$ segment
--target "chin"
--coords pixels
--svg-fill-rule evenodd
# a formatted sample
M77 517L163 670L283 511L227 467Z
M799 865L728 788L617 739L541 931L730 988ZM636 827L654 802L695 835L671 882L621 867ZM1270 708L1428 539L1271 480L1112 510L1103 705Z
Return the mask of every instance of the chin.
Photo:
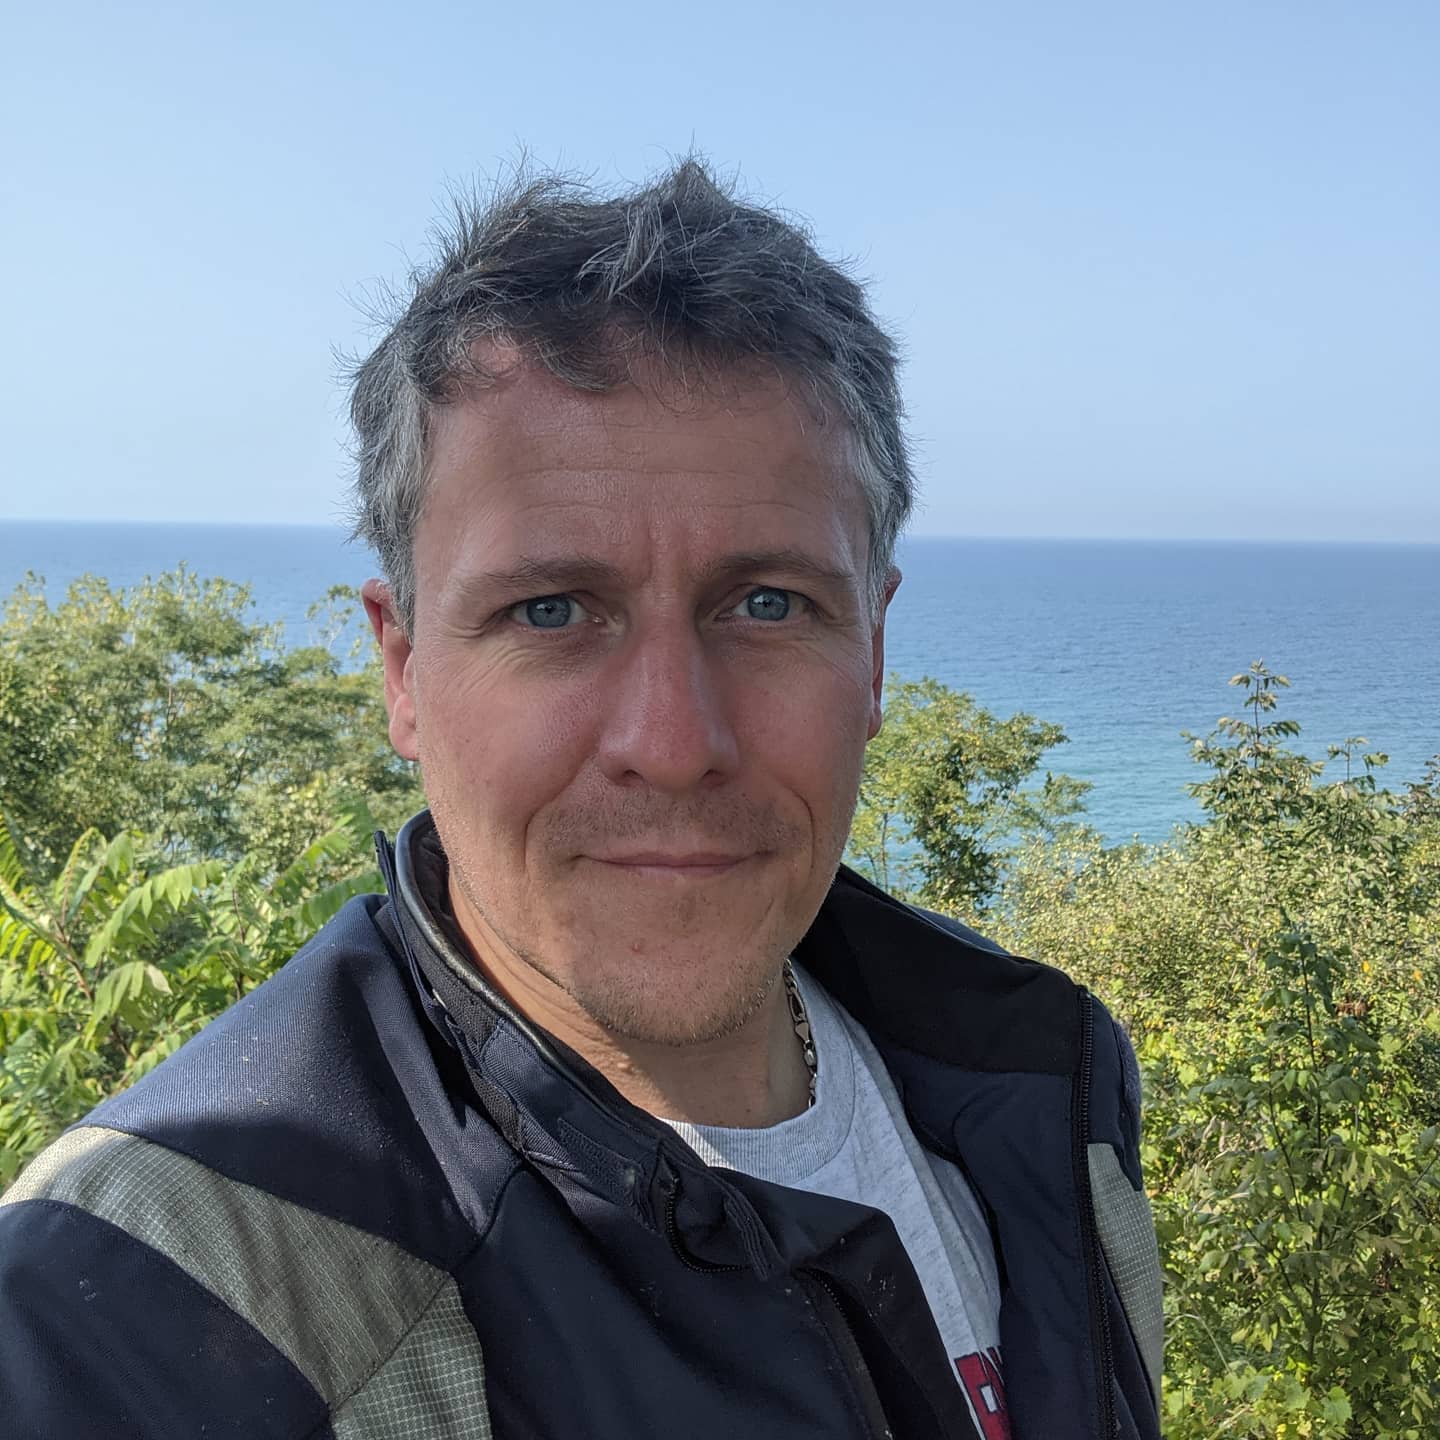
M569 976L555 976L591 1020L612 1035L640 1043L681 1047L717 1040L742 1028L763 1006L776 983L787 950L751 955L736 963L744 949L707 945L708 954L680 960L667 952L669 946L656 946L639 955L612 950L607 954L592 949L575 957Z

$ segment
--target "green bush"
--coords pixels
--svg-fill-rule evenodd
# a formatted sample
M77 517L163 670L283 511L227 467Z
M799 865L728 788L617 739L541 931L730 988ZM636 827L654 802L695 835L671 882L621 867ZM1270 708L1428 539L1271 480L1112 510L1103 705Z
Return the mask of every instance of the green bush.
M1193 789L1209 814L1164 845L1107 847L1083 830L1021 846L995 888L967 911L1013 948L1058 964L1102 994L1129 1025L1141 1060L1147 1102L1144 1156L1166 1276L1166 1431L1175 1438L1306 1436L1329 1440L1417 1440L1440 1431L1440 1303L1433 1278L1440 1267L1440 1182L1435 1134L1440 1114L1440 820L1435 767L1400 796L1375 783L1383 760L1352 739L1330 751L1340 776L1288 747L1300 726L1274 715L1283 680L1258 665L1232 682L1246 689L1248 717L1222 720L1192 751L1208 774Z
M1440 1265L1440 1177L1436 1125L1421 1126L1416 1079L1403 1054L1418 1015L1415 995L1404 994L1382 1010L1350 999L1354 957L1325 952L1301 931L1291 930L1263 955L1264 982L1240 1023L1194 1023L1172 1029L1152 1022L1139 1047L1151 1097L1145 1155L1169 1293L1166 1410L1170 1436L1207 1440L1216 1433L1420 1440L1440 1423L1440 1313L1433 1278Z
M94 830L81 835L56 873L48 875L0 816L0 1187L9 1182L25 1161L66 1126L149 1071L216 1015L276 970L351 896L381 888L369 856L372 817L359 809L279 872L256 856L165 865L127 831L107 840Z
M1046 752L1068 739L1060 727L1021 713L1002 720L934 679L907 682L892 676L886 693L885 724L869 746L848 847L849 861L883 888L949 909L978 905L993 893L1020 837L1055 838L1071 829L1090 785L1069 776L1047 772L1038 787L1025 788Z

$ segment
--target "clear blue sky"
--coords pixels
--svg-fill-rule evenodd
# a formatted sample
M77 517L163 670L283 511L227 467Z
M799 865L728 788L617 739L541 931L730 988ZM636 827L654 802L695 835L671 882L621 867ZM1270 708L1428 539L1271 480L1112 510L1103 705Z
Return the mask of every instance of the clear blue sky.
M359 302L374 281L402 277L447 186L497 168L524 146L540 161L633 180L693 143L755 192L811 219L825 248L855 256L907 347L906 387L926 491L917 533L1440 540L1440 14L1435 0L1185 5L934 3L523 4L81 3L10 10L0 67L0 242L5 343L0 348L0 517L328 521L339 513L346 471L333 351L367 343Z

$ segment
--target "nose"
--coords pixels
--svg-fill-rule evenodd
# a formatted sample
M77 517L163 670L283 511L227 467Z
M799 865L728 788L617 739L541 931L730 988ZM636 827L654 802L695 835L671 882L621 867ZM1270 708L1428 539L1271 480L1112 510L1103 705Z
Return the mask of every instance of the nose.
M602 701L604 720L599 745L601 771L615 783L626 786L644 785L667 793L683 793L733 776L739 764L739 748L731 716L732 690L719 658L708 653L692 622L678 618L656 622L632 636L608 682L609 693Z

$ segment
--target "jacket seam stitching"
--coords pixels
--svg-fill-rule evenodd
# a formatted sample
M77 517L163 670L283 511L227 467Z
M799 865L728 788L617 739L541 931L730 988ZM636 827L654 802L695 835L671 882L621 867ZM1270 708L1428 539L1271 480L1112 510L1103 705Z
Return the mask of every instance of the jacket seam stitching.
M305 1435L302 1440L311 1440L323 1434L323 1429L381 1373L431 1311L448 1283L454 1284L459 1295L459 1286L452 1271L444 1270L434 1288L414 1317L401 1331L393 1344L344 1395L329 1406L326 1415L319 1425ZM456 1268L460 1268L469 1261L480 1247L482 1240L478 1237L461 1258ZM475 1338L478 1346L479 1337L477 1332Z

